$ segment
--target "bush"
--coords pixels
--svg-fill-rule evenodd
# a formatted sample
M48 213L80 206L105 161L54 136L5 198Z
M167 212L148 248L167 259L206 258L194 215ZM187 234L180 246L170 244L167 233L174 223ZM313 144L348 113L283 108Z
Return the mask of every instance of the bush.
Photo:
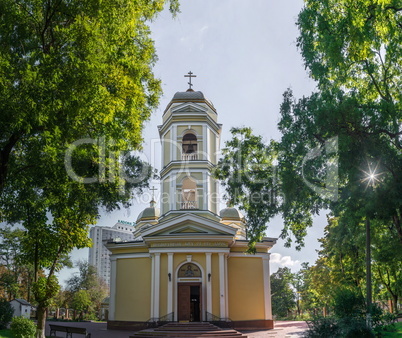
M4 299L0 300L0 329L6 329L8 325L11 321L14 313L14 310L10 303Z
M326 337L330 338L334 337L339 337L340 333L340 328L335 318L329 317L316 317L312 320L307 322L309 330L304 334L304 337L309 338L317 338Z
M336 317L339 318L362 317L365 316L366 309L365 304L365 300L363 296L356 290L346 289L348 288L342 288L344 289L339 289L335 292L334 299L333 309Z
M22 317L14 317L12 320L10 328L15 338L31 338L35 337L36 331L36 326L34 322L29 319Z

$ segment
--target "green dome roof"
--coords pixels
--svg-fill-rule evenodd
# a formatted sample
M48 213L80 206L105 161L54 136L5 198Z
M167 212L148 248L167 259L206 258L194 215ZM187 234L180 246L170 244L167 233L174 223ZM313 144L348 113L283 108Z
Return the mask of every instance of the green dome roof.
M155 203L153 202L151 202L151 206L144 209L139 215L137 219L137 223L138 222L146 220L154 220L158 219L160 215L160 211L159 209L155 207Z
M243 216L236 208L232 207L228 207L226 208L221 210L220 212L220 216L222 219L223 220L235 220L240 221L243 217Z

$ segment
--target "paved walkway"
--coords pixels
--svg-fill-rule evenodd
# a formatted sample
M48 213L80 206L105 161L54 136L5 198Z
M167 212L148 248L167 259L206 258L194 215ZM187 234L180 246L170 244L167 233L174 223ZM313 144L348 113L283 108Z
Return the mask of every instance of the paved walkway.
M307 330L308 327L305 321L275 321L274 328L273 330L257 331L242 331L242 333L246 334L249 338L270 337L284 338L287 337L302 337L303 333Z
M307 325L305 322L295 321L275 321L275 329L262 331L240 331L245 334L250 338L269 337L276 337L281 338L290 337L301 337L303 332L307 329ZM92 322L50 322L56 324L69 326L84 327L91 333L91 338L127 338L134 333L132 331L110 330L106 330L106 323ZM49 322L47 322L46 332L47 337L50 333Z

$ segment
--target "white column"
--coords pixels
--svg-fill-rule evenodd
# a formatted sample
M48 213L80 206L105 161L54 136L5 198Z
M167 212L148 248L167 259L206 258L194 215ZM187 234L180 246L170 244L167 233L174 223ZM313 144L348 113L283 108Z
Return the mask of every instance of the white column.
M225 320L226 316L226 302L225 297L226 299L225 288L225 269L224 264L225 266L225 254L223 253L219 253L219 287L220 293L219 291L220 299L220 318Z
M180 153L180 158L176 157L178 156L177 152L178 148L177 135L177 125L172 125L171 134L171 160L173 161L177 160L181 160L181 155Z
M229 306L228 302L229 298L228 287L228 260L229 256L227 255L225 255L225 262L224 260L225 266L225 305L226 317L229 318L230 318L229 313Z
M264 295L265 309L265 319L272 319L271 297L270 275L270 270L269 263L270 255L268 252L267 255L262 258L263 268Z
M210 210L209 206L210 202L210 199L208 195L209 194L208 189L208 184L207 173L205 172L203 172L203 209L206 210Z
M208 276L211 276L211 257L212 253L208 252L206 254L205 252L206 258L206 284L206 311L212 314L212 295L211 278Z
M177 201L176 201L178 197L176 193L176 173L173 172L169 177L170 181L170 190L168 194L170 206L169 210L176 210L177 208Z
M110 277L111 275L110 282L110 290L109 311L109 320L115 320L115 312L116 292L116 272L117 274L116 267L116 261L117 261L115 257L111 257L111 264Z
M173 280L175 276L173 274L173 253L167 253L168 257L168 274L170 274L171 278L171 280L170 281L168 277L167 296L167 314L169 314L173 312L173 284L174 286Z
M150 318L155 318L154 313L154 293L155 275L154 277L155 269L154 270L155 263L154 254L150 254L151 262L151 309Z
M154 300L154 318L159 318L159 306L160 286L160 253L155 253L154 264Z
M206 139L205 143L207 155L207 160L208 160L213 163L215 163L212 158L213 156L213 152L214 150L209 148L210 142L210 132L208 127L205 127L206 131Z
M203 125L202 129L203 135L202 134L203 152L203 157L199 159L205 160L209 160L209 155L208 142L207 137L208 131L206 125Z

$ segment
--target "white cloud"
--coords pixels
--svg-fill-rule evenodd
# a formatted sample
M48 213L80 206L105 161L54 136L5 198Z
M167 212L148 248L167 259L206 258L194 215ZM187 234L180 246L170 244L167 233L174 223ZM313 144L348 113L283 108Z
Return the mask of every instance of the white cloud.
M300 261L298 260L294 260L290 257L292 256L282 256L281 254L277 253L272 253L270 257L271 264L278 267L283 267L296 268L300 267Z

